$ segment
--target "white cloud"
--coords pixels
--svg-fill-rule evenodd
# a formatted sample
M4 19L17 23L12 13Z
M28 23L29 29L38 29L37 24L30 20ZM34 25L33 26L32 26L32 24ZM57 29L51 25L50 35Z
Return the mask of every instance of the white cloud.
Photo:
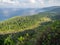
M36 0L30 0L31 3L36 3Z
M15 3L15 1L7 0L1 0L2 3L13 3L11 4Z
M0 6L7 7L15 7L19 6L20 2L19 1L15 1L15 0L14 1L10 0L0 0Z
M33 7L43 7L55 5L59 5L60 7L60 2L59 4L60 1L58 0L0 0L0 6L6 7L9 6L7 7L12 7L16 8L16 7L20 8Z
M44 5L44 0L37 0L43 5Z

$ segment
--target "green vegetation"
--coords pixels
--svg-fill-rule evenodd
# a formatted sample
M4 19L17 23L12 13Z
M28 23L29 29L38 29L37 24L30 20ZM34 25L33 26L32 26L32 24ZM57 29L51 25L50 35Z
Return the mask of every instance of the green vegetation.
M43 12L45 13L40 13L36 15L28 16L20 16L22 17L19 16L11 18L2 22L0 22L0 45L60 45L60 18L56 18L60 15L58 15L55 13Z
M59 21L55 21L43 28L46 28L42 30L44 30L42 33L41 38L40 36L39 37L37 41L37 45L60 45L59 41L60 43L60 35L59 37L60 33L59 35L60 31L60 19ZM40 34L39 32L37 35L40 35ZM40 30L40 32L41 32L41 31ZM38 37L38 36L37 36L37 37Z
M34 28L38 26L39 26L40 23L45 22L51 21L51 19L46 16L41 15L43 16L40 15L40 14L31 16L26 16L22 17L24 16L20 17L21 16L14 17L0 23L0 31L1 33L0 34L9 33L13 33L26 30Z

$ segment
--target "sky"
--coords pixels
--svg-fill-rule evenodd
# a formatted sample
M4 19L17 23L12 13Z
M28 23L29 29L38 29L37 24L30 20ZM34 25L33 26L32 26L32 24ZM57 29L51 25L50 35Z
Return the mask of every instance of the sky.
M0 7L4 7L8 8L12 7L10 8L40 8L52 6L60 6L60 0L0 0Z

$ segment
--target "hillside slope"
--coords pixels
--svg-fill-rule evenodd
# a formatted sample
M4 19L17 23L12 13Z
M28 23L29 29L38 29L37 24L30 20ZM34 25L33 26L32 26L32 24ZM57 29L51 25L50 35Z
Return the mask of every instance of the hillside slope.
M56 20L60 20L60 18L58 17L60 17L59 13L55 13L47 12L43 12L35 15L27 16L19 16L13 17L7 20L0 22L0 31L1 33L0 34L3 34L7 32L8 33L13 33L26 30L38 27L40 23L41 24L42 23L51 21Z
M45 22L51 21L50 17L49 19L45 14L45 16L38 14L37 15L27 16L23 16L19 17L21 16L14 17L2 22L0 22L0 31L1 33L0 34L3 34L4 32L9 33L18 32L16 31L20 32L18 31L24 31L25 30L34 28L39 26L40 23Z
M60 45L60 20L54 21L54 22L44 26L43 29L41 28L42 30L39 31L39 33L37 35L38 38L37 38L37 44L36 45ZM43 30L43 31L42 30ZM40 35L40 36L39 35Z
M51 10L47 12L42 12L34 15L26 16L19 16L13 17L7 20L0 22L0 45L60 45L60 13L59 13L56 11L54 10L56 9L57 11L57 6L56 8L52 8L54 9L52 10L56 12L50 12Z
M47 44L52 45L56 45L54 44L58 45L57 44L59 45L60 43L60 21L56 21L52 22L49 22L40 24L38 27L31 29L26 30L22 32L13 33L7 34L2 35L4 34L0 34L0 44L3 45L49 45ZM58 41L58 42L57 43L57 41Z

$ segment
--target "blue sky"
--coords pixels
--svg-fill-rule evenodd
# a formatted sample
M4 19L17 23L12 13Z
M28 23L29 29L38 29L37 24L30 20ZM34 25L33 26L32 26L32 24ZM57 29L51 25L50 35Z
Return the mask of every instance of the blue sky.
M4 7L11 8L9 7L16 8L40 8L52 6L60 6L60 0L0 0L0 7Z

